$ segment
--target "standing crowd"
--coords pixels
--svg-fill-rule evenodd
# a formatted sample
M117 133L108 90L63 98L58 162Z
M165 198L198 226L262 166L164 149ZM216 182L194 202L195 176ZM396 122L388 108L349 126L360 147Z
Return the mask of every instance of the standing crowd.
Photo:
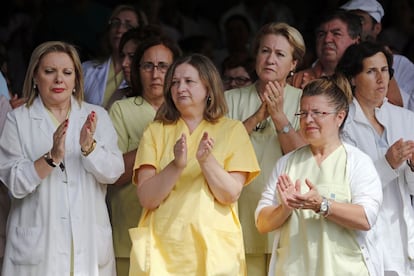
M126 4L118 5L108 19L102 57L82 62L77 46L62 40L51 40L41 43L32 51L22 87L21 98L11 94L6 72L0 75L0 270L3 276L26 275L122 276L155 275L239 276L329 275L414 276L414 97L414 65L408 58L392 52L391 46L377 40L385 10L377 0L350 0L321 18L315 30L315 58L307 69L303 67L307 52L303 36L289 21L288 12L279 14L281 22L265 22L254 31L243 9L235 9L223 18L223 28L241 30L241 25L250 26L245 33L239 32L229 44L228 51L219 65L203 51L184 50L169 29L148 19L144 12Z

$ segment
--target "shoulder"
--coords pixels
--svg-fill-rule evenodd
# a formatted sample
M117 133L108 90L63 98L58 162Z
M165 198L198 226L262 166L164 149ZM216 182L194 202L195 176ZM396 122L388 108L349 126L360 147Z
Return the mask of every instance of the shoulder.
M343 144L348 155L353 161L358 163L362 163L366 164L366 162L372 163L372 159L365 153L361 150L359 148L347 143L343 142Z
M301 96L302 94L302 89L295 87L291 85L287 84L284 89L287 93L287 95L289 95L293 94L297 96Z
M232 90L226 90L224 93L225 97L227 98L235 97L239 97L244 94L247 93L251 93L256 91L255 86L255 84L252 84L244 87L231 89Z

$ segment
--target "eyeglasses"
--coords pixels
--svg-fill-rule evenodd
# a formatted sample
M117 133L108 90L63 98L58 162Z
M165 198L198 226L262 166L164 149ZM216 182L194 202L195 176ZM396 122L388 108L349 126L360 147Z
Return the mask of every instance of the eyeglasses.
M299 112L294 115L302 119L305 118L307 118L309 114L313 119L316 119L325 117L330 114L334 114L338 113L336 111L332 112L328 112L314 111L307 112L303 111Z
M133 26L130 22L122 22L120 19L116 18L112 18L108 23L111 28L117 29L121 27L122 26L127 30L129 30L137 26Z
M246 77L224 77L223 80L224 83L227 84L232 83L230 82L234 81L236 85L244 85L248 82L252 80L251 79Z
M159 62L158 65L153 64L155 63L149 62L145 62L141 64L140 63L140 68L146 72L151 72L155 69L153 68L157 68L157 70L163 73L165 73L168 69L170 65L167 63L163 62Z

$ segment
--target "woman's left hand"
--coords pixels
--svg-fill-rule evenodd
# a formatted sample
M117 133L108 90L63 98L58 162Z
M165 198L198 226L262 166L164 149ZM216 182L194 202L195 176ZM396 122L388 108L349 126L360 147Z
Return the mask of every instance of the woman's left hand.
M279 116L284 114L283 111L284 89L277 81L270 81L266 84L265 89L264 96L267 106L267 110L270 115L272 118L276 118Z
M79 142L82 150L84 151L88 151L91 147L94 141L94 134L96 129L97 123L97 116L96 114L93 110L88 116L81 130L80 134L80 138Z
M213 138L209 137L207 132L204 132L199 144L198 151L197 149L196 157L199 162L205 161L210 154L214 146L214 142Z
M322 197L319 193L317 189L309 179L305 179L305 182L309 189L309 191L303 194L298 193L294 195L292 199L288 201L290 205L296 207L294 208L303 209L310 209L316 212L319 212L321 203L322 201Z

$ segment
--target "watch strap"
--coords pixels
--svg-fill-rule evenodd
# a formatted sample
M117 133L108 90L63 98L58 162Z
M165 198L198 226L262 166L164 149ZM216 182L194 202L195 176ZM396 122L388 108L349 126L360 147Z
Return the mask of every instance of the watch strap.
M54 167L58 166L60 164L55 163L52 157L51 156L50 150L48 153L47 153L43 156L45 160L49 166Z

